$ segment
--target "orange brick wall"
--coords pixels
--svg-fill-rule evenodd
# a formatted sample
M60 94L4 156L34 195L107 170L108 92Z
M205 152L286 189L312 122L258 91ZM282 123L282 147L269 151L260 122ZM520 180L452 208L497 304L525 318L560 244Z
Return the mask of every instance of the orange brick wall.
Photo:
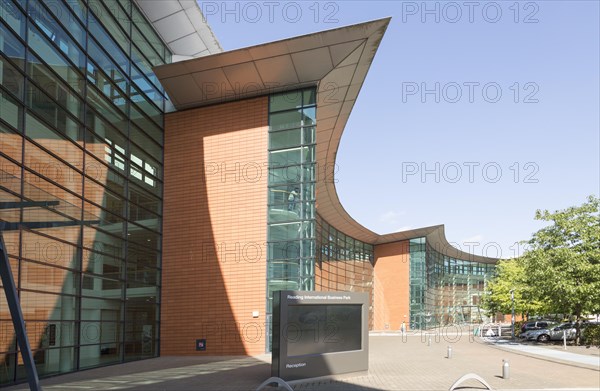
M402 241L387 244L377 245L374 250L375 263L374 270L374 330L399 330L403 321L405 321L407 330L409 326L409 241Z
M161 327L161 355L251 355L265 353L266 238L267 230L267 184L268 102L266 97L252 99L173 113L166 116L164 168L163 255ZM195 339L207 338L206 352L195 351ZM259 318L253 318L252 311L259 311Z

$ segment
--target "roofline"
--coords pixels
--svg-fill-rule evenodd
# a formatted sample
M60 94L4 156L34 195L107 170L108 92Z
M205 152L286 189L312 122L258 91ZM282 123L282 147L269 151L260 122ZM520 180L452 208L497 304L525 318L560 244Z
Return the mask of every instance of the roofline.
M450 258L490 264L495 264L499 259L472 254L461 250L457 248L446 239L444 224L420 228L382 235L379 235L379 239L374 244L375 246L424 237L426 238L426 243L439 253Z
M133 0L138 8L144 15L155 31L173 55L173 62L223 52L222 48L204 16L198 3L194 0ZM173 34L174 29L183 27L169 23L169 18L173 20L180 15L185 22L186 31ZM168 11L156 15L157 4L163 9Z
M443 254L457 259L474 260L485 263L496 263L495 259L476 256L454 248L446 239L443 225L428 227L384 235L380 235L364 227L350 216L340 202L335 185L335 161L342 135L376 52L388 26L391 18L376 20L262 44L171 64L155 67L154 71L177 109L182 110L260 96L282 91L298 89L313 85L317 85L317 132L316 157L318 173L316 183L316 209L320 217L341 232L363 242L376 245L425 236L429 244ZM248 91L240 87L254 82L255 88Z

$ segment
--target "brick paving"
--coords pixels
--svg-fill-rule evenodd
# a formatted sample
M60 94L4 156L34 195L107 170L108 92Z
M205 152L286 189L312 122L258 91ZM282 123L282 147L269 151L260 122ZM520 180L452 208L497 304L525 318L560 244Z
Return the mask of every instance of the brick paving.
M428 338L420 336L374 335L370 336L370 349L369 374L361 376L346 376L334 379L307 381L293 384L294 390L333 390L346 391L391 390L447 390L459 377L470 372L478 374L496 390L600 390L600 359L597 349L574 348L569 351L599 358L597 366L564 362L553 362L551 357L536 358L526 352L507 351L487 343L482 339L456 334L438 338L432 337L430 347L427 342ZM243 390L255 390L258 385L270 376L270 355L253 357L165 357L94 369L42 380L43 390L180 390L184 391ZM485 389L480 383L472 380L463 384L462 390ZM502 359L510 362L510 379L502 379ZM6 391L27 390L27 385L7 387ZM452 358L446 358L448 345L452 347ZM281 389L266 387L272 391Z

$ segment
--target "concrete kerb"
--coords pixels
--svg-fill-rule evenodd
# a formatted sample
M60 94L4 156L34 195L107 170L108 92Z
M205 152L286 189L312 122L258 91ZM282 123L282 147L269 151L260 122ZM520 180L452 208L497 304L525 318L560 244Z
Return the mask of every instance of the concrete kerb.
M487 337L479 335L476 331L481 329L483 326L463 325L451 325L452 329L460 331L455 332L451 332L448 327L438 329L424 330L415 330L409 331L403 334L398 330L388 330L374 331L370 332L370 336L379 336L402 337L405 342L407 337L420 337L423 343L434 337L438 343L442 340L452 343L448 338L455 337L461 338L465 336L471 340L487 345L496 349L516 354L527 357L535 358L549 362L553 362L579 368L595 370L600 372L600 357L598 357L598 364L589 364L573 360L556 358L556 355L561 353L549 351L547 355L542 352L535 353L528 351L526 347L519 349L520 343L516 343L503 337ZM539 349L549 349L544 346ZM510 348L504 344L510 344ZM573 354L578 353L567 352Z
M517 343L512 343L509 348L504 341L504 343L498 343L498 341L483 340L489 346L496 349L527 357L538 359L544 361L557 363L574 367L579 368L600 371L600 357L598 357L598 365L591 365L579 362L566 359L562 359L546 355L533 353L523 349L516 347L521 345Z

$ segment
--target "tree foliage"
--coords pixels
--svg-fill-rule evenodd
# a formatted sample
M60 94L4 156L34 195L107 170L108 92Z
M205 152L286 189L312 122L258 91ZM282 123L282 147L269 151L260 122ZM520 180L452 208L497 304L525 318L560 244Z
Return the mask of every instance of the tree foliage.
M484 308L493 313L501 312L507 314L512 312L511 289L514 293L514 299L515 313L520 314L524 317L529 314L535 314L544 311L543 302L538 301L534 291L526 278L525 265L522 259L516 258L517 259L502 260L497 264L495 277L489 281L484 298Z
M536 315L552 313L573 316L578 320L585 314L600 314L600 222L599 211L600 199L591 195L583 205L553 212L537 210L534 219L550 222L550 224L536 232L527 243L530 248L519 258L499 262L496 276L490 281L484 300L487 309L506 313L510 313L510 295L506 293L511 289L515 289L515 306L518 313Z

